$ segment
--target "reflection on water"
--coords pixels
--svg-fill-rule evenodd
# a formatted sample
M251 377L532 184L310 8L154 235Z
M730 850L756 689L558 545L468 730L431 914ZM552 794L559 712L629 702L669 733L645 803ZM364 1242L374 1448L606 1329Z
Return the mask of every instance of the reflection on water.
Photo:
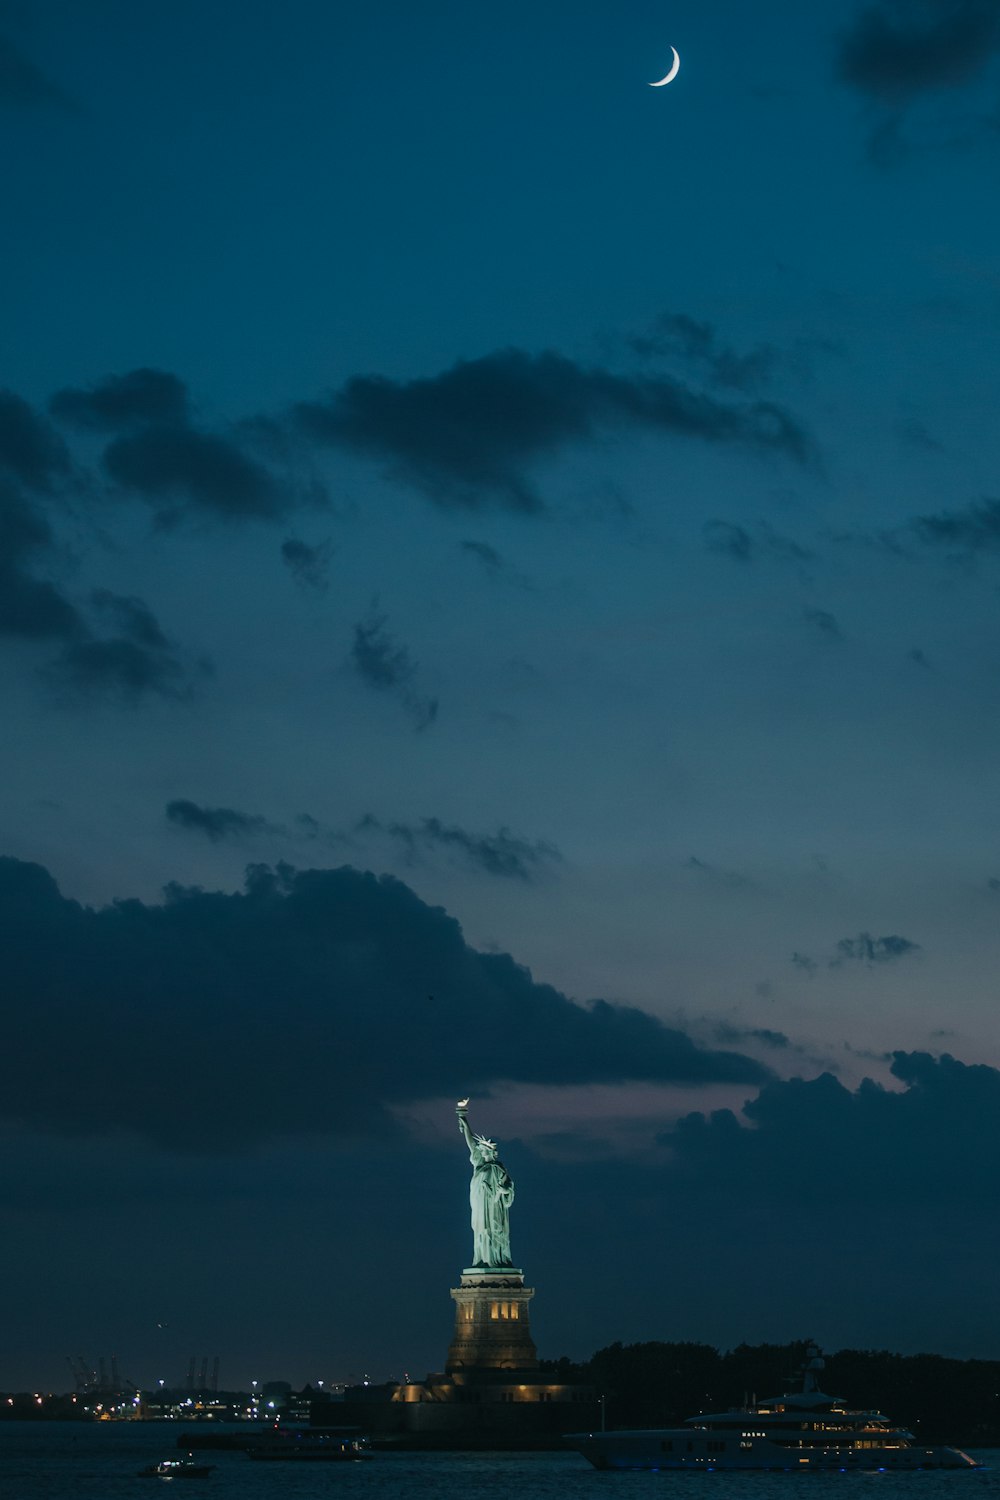
M216 1466L207 1478L169 1481L137 1478L138 1469L160 1458L178 1455L176 1424L80 1424L0 1422L0 1494L7 1500L119 1500L123 1496L153 1497L166 1486L196 1500L328 1500L332 1489L340 1500L508 1500L648 1500L692 1494L708 1487L723 1500L787 1500L790 1489L808 1491L809 1500L831 1500L847 1486L855 1500L875 1485L879 1500L1000 1500L1000 1452L975 1455L991 1467L976 1471L917 1472L908 1474L601 1473L574 1452L545 1454L377 1454L357 1464L278 1464L254 1462L241 1453L207 1452L198 1455Z

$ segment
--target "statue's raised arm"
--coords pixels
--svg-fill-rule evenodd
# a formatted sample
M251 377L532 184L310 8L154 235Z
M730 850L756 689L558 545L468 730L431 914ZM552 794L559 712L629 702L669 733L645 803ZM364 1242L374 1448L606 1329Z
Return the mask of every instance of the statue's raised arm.
M514 1184L499 1159L495 1142L470 1131L467 1114L469 1100L465 1098L456 1104L459 1127L468 1147L473 1170L470 1186L470 1200L474 1246L473 1265L477 1267L508 1267L512 1265L510 1246L509 1209L514 1199Z
M478 1148L468 1125L467 1110L469 1099L459 1101L456 1107L459 1127L468 1147L473 1166L478 1165Z

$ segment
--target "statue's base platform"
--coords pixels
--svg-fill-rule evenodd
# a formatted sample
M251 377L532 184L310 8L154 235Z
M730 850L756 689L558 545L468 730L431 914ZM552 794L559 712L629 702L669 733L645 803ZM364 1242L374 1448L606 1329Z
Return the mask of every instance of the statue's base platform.
M523 1269L512 1266L476 1266L464 1268L461 1273L461 1285L523 1285L524 1280Z

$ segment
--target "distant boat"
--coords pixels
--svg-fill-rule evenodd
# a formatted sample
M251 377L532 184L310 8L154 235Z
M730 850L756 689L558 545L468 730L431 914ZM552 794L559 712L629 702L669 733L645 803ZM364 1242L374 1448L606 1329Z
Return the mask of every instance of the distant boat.
M208 1475L215 1466L196 1462L190 1456L186 1459L166 1459L138 1471L138 1477L157 1477L166 1479L183 1478L199 1478Z
M260 1440L246 1447L251 1459L264 1460L311 1461L354 1461L369 1456L366 1440L354 1429L330 1427L284 1426L279 1424L261 1435Z
M797 1472L816 1470L846 1472L978 1468L974 1460L957 1448L919 1444L911 1433L878 1412L849 1409L841 1398L825 1395L819 1388L816 1375L826 1367L817 1346L809 1346L801 1391L765 1399L748 1407L690 1417L677 1429L630 1430L567 1434L565 1440L599 1469L668 1470L759 1470Z

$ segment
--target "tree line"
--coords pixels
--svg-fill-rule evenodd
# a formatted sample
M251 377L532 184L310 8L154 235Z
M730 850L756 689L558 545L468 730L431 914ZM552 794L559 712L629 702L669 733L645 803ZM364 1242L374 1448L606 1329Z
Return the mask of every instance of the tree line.
M726 1353L701 1343L646 1342L624 1345L619 1342L599 1350L584 1365L563 1359L542 1364L564 1378L591 1382L604 1399L608 1427L672 1427L699 1413L716 1412L800 1388L809 1342L802 1341L789 1344L740 1345ZM951 1359L932 1354L901 1355L887 1351L845 1349L825 1356L826 1369L819 1373L819 1387L829 1395L843 1397L850 1408L882 1411L923 1441L973 1447L1000 1446L1000 1361Z

